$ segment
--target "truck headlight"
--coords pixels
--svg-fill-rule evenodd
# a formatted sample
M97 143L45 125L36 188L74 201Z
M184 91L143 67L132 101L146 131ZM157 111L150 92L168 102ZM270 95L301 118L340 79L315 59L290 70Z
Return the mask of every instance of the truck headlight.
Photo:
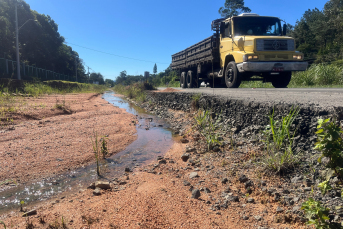
M257 60L258 58L258 56L256 55L243 55L243 61Z
M301 60L302 59L302 55L293 55L293 59L297 60Z

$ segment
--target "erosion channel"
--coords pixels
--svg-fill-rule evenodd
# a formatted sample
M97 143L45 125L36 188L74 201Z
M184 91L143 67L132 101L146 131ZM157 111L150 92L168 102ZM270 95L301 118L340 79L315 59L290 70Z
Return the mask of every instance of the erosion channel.
M118 96L113 92L109 91L104 94L102 98L117 107L126 109L126 111L137 116L136 131L137 129L137 139L124 150L110 157L105 159L105 162L101 163L101 171L104 171L100 178L96 174L96 167L95 163L70 172L36 182L28 183L5 190L1 191L0 204L0 213L15 209L19 209L20 201L24 201L26 206L38 203L63 194L74 192L87 187L90 183L99 180L105 180L110 181L122 175L126 169L132 170L137 167L149 163L158 156L163 156L169 150L173 143L173 137L168 124L164 120L157 117L146 112L142 109L130 103Z

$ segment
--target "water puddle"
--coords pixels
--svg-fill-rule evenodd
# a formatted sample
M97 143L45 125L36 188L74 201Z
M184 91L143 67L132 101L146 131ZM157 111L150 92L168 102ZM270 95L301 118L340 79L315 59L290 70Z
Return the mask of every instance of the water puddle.
M128 167L132 170L137 167L149 163L160 155L163 156L171 147L173 143L173 139L172 132L168 129L168 125L165 121L147 113L144 110L129 103L122 98L117 96L112 92L106 92L103 96L104 99L115 106L126 109L126 111L137 116L138 122L136 126L137 132L137 139L124 150L106 159L101 165L102 175L101 180L111 180L124 174L124 169ZM37 182L17 186L1 192L0 197L0 214L13 209L18 210L20 201L24 200L26 206L38 203L49 199L55 197L78 191L85 188L91 183L99 179L96 174L96 167L94 162L94 164L60 175Z

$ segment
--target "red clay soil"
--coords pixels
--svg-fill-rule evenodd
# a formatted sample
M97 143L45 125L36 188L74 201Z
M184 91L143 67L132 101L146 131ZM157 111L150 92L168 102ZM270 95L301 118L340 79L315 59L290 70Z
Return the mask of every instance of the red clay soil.
M8 228L236 228L306 228L296 223L285 224L286 213L276 213L278 202L273 202L270 196L258 191L252 193L250 197L255 198L255 203L247 203L245 198L240 197L240 202L230 202L227 209L215 211L209 208L216 202L215 198L228 184L224 185L219 178L203 170L197 170L199 177L191 179L189 175L193 170L188 168L188 162L181 161L181 155L186 151L186 145L178 142L165 155L163 163L157 161L113 181L109 190L101 190L101 196L95 196L92 189L80 190L79 193L65 195L31 207L37 210L37 215L26 218L18 211L5 214L0 217L6 224ZM6 168L5 172L0 171L2 177L24 180L32 176L36 178L61 171L91 161L93 156L91 148L90 137L94 128L100 133L109 135L110 143L118 151L135 138L131 135L135 132L134 126L129 126L134 117L121 110L109 105L98 97L87 100L89 96L81 95L67 97L72 110L77 112L70 115L50 117L43 122L35 121L25 122L15 127L15 130L2 133L1 137L8 139L1 147L2 156L7 158L1 161L0 168ZM199 199L191 198L190 186L185 186L186 180L196 187L208 187L212 193L202 191ZM227 172L230 189L236 195L243 186L237 181L237 177ZM212 153L205 153L201 159L204 163ZM218 162L213 162L214 166L221 170L225 168ZM3 152L15 152L16 154L11 157ZM58 157L65 160L56 162ZM115 144L122 141L124 144ZM193 140L189 138L191 145ZM76 100L80 102L71 103Z
M34 98L21 99L16 113L11 113L9 117L13 119L13 125L4 127L0 131L0 182L9 179L15 180L19 184L31 180L41 179L47 177L80 167L95 162L91 138L94 137L93 133L96 132L99 136L107 136L108 140L108 147L111 155L121 151L129 144L137 138L133 135L136 133L135 125L131 122L137 118L133 115L129 114L124 110L114 106L103 100L99 94L81 94L55 95ZM0 189L7 188L3 184Z
M176 92L181 91L173 88L167 88L163 90L154 91L157 92Z

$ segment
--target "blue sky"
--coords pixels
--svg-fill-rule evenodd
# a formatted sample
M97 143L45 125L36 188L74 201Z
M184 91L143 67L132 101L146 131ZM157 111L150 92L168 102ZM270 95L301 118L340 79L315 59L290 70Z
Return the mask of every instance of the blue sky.
M218 10L224 4L225 0L213 0L209 1L199 0L174 0L170 1L164 0L97 0L26 0L32 9L42 14L50 15L58 25L60 34L65 37L69 44L92 70L103 74L105 78L114 79L121 71L126 70L130 75L143 74L145 70L152 72L154 63L157 64L158 72L165 70L171 62L171 55L188 47L208 37L213 33L210 28L211 21L220 17ZM263 0L245 0L245 4L255 13L266 16L276 16L294 25L307 9L323 9L326 0L289 0L285 1ZM93 49L112 54L110 55L89 50L81 47ZM117 56L125 56L133 59L122 58Z

